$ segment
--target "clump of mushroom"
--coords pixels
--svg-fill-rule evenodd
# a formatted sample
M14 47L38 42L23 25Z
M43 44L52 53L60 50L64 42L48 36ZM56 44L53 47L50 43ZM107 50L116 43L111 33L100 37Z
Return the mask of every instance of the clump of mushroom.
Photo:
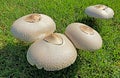
M96 18L102 18L106 19L113 18L114 14L114 11L109 7L105 5L99 4L97 5L90 6L85 9L85 13L89 16Z
M60 70L69 66L75 62L77 55L76 49L75 49L73 45L70 41L65 35L58 33L54 33L41 40L39 40L33 43L28 50L27 54L27 58L28 62L32 65L36 65L38 69L44 68L45 70L50 71Z
M102 46L102 39L98 32L92 28L84 24L80 23L75 23L69 24L65 31L66 36L62 34L58 33L54 33L55 29L56 31L56 27L55 23L51 17L47 16L48 15L33 13L35 14L30 14L22 17L16 20L13 24L11 28L12 35L19 39L23 41L34 42L29 48L27 54L27 58L28 62L32 65L35 65L38 69L42 69L43 68L47 71L53 71L60 70L69 66L74 63L77 57L77 52L75 48L75 47L79 49L92 51L100 49ZM106 18L104 19L112 18L114 14L114 11L110 8L104 5L99 5L101 4L92 6L86 8L85 13L92 17L99 18Z
M86 50L91 50L91 51L99 49L102 47L102 39L98 32L93 29L90 27L84 24L80 23L73 23L69 25L68 26L66 29L65 33L70 40L72 41L76 48Z
M47 16L48 15L33 13L35 14L32 14L26 15L16 20L13 24L11 28L11 33L12 31L13 36L23 41L32 42L38 39L42 39L51 34L55 31L56 27L55 23L52 19L51 17Z

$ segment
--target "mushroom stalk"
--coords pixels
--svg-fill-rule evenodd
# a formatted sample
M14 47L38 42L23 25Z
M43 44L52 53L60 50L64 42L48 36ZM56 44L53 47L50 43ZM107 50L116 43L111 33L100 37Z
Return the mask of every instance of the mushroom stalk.
M33 14L31 15L26 17L25 20L26 21L32 23L39 22L41 17L41 15L39 14Z
M94 32L92 28L90 27L88 27L83 25L83 26L80 27L81 31L87 34L92 35L94 34Z
M63 42L63 38L62 40L61 36L54 34L52 34L43 39L46 41L46 42L58 45L61 45Z

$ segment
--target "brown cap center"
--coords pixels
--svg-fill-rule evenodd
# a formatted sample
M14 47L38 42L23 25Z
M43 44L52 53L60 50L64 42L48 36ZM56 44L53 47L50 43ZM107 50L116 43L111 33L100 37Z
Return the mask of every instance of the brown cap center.
M41 16L39 15L41 14L33 14L29 15L29 16L25 18L25 21L32 23L40 21Z
M57 34L53 33L55 34L52 34L44 39L44 41L45 41L49 43L51 43L57 45L61 45L63 42L63 40L61 36Z
M99 4L100 5L95 5L95 7L99 9L104 10L108 7L107 6Z
M80 26L81 31L87 34L93 35L94 33L93 29L91 27L85 26Z

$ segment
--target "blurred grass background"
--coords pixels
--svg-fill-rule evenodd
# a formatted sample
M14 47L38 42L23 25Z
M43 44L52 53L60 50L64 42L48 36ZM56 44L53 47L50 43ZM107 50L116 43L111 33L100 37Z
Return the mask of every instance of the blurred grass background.
M119 9L120 4L120 0L0 0L0 78L4 77L7 78L120 78L120 7ZM44 70L43 69L39 70L35 67L34 67L29 64L28 63L26 59L26 54L28 47L29 49L30 44L26 43L25 43L14 38L10 32L10 28L13 22L20 17L31 13L42 13L47 15L53 18L56 23L57 27L57 28L56 32L63 33L68 24L75 22L79 22L84 23L90 26L99 32L102 37L103 41L103 46L101 49L94 52L85 51L81 50L78 50L78 55L77 59L75 63L69 67L59 71L49 72L48 72ZM104 4L112 8L113 9L115 13L114 18L106 20L104 19L94 19L87 16L84 12L85 8L91 5L95 5L96 4Z

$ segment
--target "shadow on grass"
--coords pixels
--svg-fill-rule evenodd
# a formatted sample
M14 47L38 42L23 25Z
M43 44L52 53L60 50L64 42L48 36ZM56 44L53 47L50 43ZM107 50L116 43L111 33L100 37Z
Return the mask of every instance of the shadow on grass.
M84 17L86 18L76 20L75 22L79 22L87 25L91 27L97 31L100 32L101 30L100 23L98 23L97 19L90 17Z
M73 77L77 75L78 67L77 62L74 63L74 64L69 67L59 71L50 72L43 70L45 69L38 70L35 66L31 66L27 61L26 56L27 51L29 47L28 43L27 45L23 43L9 43L2 49L0 49L0 77L15 78L75 78Z

